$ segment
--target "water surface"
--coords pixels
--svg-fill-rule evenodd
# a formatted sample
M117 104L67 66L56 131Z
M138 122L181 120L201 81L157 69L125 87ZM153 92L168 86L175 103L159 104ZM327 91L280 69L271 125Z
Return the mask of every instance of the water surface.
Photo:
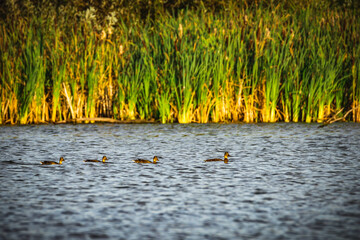
M0 239L255 239L357 239L360 235L360 125L351 123L336 123L323 128L317 128L317 124L278 124L190 124L186 125L134 124L114 125L110 124L5 126L0 127ZM160 164L143 165L132 163L132 159L140 158L151 159L155 155L160 157ZM204 163L205 158L223 157L225 150L231 154L228 165L221 162ZM42 166L39 161L58 160L61 155L65 158L64 164L59 166ZM108 164L94 163L83 163L83 159L101 159L104 154L109 158Z

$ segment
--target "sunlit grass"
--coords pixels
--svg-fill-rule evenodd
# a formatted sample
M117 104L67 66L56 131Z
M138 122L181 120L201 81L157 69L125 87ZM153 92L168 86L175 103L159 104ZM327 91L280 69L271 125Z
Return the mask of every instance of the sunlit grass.
M0 86L1 94L0 123L22 124L48 122L85 118L108 117L123 120L148 120L155 119L163 123L175 122L184 123L197 122L201 123L241 121L246 122L271 122L284 121L323 122L342 109L346 111L353 109L349 119L360 122L360 117L359 42L360 22L352 10L346 9L317 8L310 5L298 8L286 8L282 5L252 7L245 5L234 5L226 12L217 13L203 10L182 10L176 16L169 13L158 14L155 20L127 22L119 19L111 33L107 29L97 30L88 22L58 25L53 20L31 19L4 23L0 30Z

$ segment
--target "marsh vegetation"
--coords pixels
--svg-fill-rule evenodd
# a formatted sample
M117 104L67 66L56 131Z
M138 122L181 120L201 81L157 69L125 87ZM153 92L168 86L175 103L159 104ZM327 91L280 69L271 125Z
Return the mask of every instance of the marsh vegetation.
M138 1L130 5L106 0L101 4L94 1L42 2L36 5L30 1L20 6L9 0L3 7L0 34L0 123L22 124L64 121L74 119L104 117L121 120L147 120L154 119L163 123L174 122L184 123L231 122L322 122L335 115L340 117L350 110L346 120L360 122L360 43L360 31L359 8L333 3L329 1L258 1L215 1L215 6L208 1L196 1L191 4L186 1Z

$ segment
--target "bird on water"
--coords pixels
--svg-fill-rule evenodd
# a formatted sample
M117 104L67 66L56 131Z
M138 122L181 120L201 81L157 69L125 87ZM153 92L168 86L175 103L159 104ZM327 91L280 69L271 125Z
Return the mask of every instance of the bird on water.
M59 163L54 161L41 161L40 163L43 165L61 165L63 161L65 161L63 157L60 157Z
M107 160L109 159L105 156L104 155L101 161L97 160L84 160L84 162L100 162L105 163L106 159Z
M220 159L218 158L203 160L206 162L222 161L225 163L228 163L228 157L231 156L228 152L225 152L224 155L224 159Z
M154 156L153 161L152 161L141 159L132 160L136 163L148 163L157 164L158 160L158 157L156 156Z

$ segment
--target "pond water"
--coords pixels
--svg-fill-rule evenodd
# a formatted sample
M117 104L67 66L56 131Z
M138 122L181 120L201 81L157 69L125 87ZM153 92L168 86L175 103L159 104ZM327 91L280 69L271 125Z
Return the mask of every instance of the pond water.
M278 123L274 124L171 124L167 125L153 124L119 124L0 126L0 239L310 239L358 239L360 233L360 125L352 123L336 123L320 129L318 124L297 124ZM154 155L159 156L159 164L136 164L131 161L138 158L152 159ZM229 163L202 161L208 158L222 158L226 150L230 153ZM62 165L42 166L39 161L49 160L58 161L61 155L66 160ZM84 159L101 159L104 154L109 158L108 163L83 163Z

